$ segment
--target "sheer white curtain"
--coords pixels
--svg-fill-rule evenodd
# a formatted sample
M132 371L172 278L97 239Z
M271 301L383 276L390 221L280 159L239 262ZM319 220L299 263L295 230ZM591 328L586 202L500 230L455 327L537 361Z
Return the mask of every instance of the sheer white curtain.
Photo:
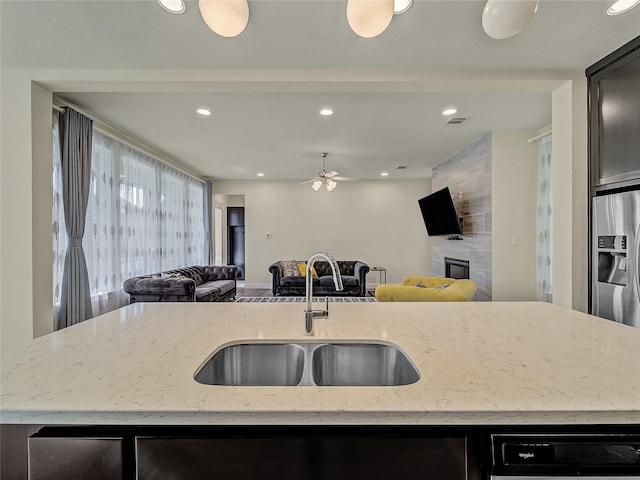
M536 231L536 268L537 300L551 302L552 298L552 195L552 137L548 135L539 140L538 161L538 185Z
M205 228L206 222L204 217L208 211L205 208L205 185L202 183L190 177L185 177L187 188L186 229L186 264L190 265L209 264L208 251L204 246L206 242Z
M131 277L191 265L204 265L204 213L203 206L204 184L165 165L149 156L97 131L94 130L91 181L91 185L83 244L86 254L94 316L120 307L128 303L128 297L122 289L123 281ZM56 230L56 222L59 209L56 202L56 156L54 147L54 265L59 260L58 245L67 246ZM59 302L59 294L54 286L54 306ZM59 275L54 267L54 285ZM56 129L54 125L54 146ZM59 252L64 256L64 248Z
M162 252L161 233L165 227L160 220L159 211L158 167L159 163L137 151L122 145L119 149L120 166L119 177L119 216L120 220L119 233L121 251L119 256L121 264L122 276L120 283L128 278L145 273L154 273L162 270L161 259Z
M53 139L52 173L53 187L52 219L53 259L53 294L54 316L54 325L58 325L59 309L61 298L61 293L66 249L68 244L68 240L65 225L63 204L61 162L60 139L59 133L58 112L54 112L52 117Z

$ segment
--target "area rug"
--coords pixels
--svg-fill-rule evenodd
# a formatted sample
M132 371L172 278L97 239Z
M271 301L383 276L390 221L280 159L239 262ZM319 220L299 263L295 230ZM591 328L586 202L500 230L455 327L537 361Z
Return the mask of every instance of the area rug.
M239 302L264 303L280 302L289 303L297 303L305 302L305 297L238 297L236 301ZM376 302L376 297L313 297L313 302L324 303L326 298L328 298L329 303L334 302L338 303L345 302L356 302L367 303Z

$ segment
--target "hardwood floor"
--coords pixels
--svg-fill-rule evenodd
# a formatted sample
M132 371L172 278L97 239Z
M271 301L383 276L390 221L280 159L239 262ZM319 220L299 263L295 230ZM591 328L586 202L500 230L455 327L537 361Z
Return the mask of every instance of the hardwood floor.
M271 289L258 289L246 288L238 286L237 291L236 298L239 297L273 297Z

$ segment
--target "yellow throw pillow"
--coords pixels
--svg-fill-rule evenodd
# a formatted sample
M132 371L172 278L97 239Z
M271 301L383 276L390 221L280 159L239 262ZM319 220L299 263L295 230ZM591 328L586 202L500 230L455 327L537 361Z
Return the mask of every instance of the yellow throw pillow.
M306 276L306 263L302 262L298 262L297 265L298 268L301 276ZM312 271L312 275L313 277L317 277L317 273L315 269L316 268L312 266L311 271Z

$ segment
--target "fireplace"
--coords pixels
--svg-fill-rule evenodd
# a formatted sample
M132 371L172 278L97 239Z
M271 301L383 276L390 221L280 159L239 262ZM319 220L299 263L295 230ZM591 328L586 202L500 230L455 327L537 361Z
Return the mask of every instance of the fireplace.
M467 260L460 259L448 257L444 257L445 265L445 275L447 278L464 279L469 279L469 261Z

